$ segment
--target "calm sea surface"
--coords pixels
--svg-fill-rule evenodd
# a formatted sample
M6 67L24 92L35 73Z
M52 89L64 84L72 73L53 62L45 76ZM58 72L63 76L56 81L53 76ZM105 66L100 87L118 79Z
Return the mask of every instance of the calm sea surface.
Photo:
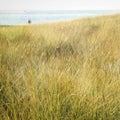
M28 20L31 20L32 22L32 24L42 23L58 21L70 20L79 18L96 16L101 15L111 14L118 13L120 11L110 10L105 10L107 11L101 10L88 10L90 11L86 10L85 11L77 10L69 10L65 11L63 10L59 10L57 11L18 11L20 12L16 11L11 11L13 12L9 11L8 12L4 11L0 11L0 25L21 25L28 24Z

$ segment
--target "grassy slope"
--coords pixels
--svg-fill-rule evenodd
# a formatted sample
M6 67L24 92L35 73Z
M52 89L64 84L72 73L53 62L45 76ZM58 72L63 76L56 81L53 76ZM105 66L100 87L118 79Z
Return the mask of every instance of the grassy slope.
M69 22L65 22L49 24L28 26L10 27L0 27L0 78L0 120L69 120L120 120L120 15L118 15L99 17L88 19L76 20Z

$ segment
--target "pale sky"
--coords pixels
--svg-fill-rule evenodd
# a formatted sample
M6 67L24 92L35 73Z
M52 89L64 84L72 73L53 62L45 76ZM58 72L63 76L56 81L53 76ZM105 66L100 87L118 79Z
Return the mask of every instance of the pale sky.
M92 9L96 10L97 9L104 10L108 9L111 10L115 10L120 9L120 0L0 0L0 10L81 10Z

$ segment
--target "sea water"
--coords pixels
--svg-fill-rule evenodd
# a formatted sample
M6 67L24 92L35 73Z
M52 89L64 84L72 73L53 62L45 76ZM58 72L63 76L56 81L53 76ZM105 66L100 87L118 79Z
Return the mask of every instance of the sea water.
M113 10L55 10L39 11L29 11L31 10L27 11L0 11L0 25L23 25L28 24L28 20L32 21L31 22L31 24L45 23L49 22L60 21L71 20L80 18L89 17L100 15L103 15L116 13L119 11Z

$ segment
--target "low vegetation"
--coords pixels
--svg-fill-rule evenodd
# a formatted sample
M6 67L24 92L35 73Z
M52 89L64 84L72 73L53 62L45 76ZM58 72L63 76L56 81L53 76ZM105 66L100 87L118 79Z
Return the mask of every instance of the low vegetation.
M38 25L20 26L13 26L9 27L1 26L0 29L0 120L120 120L120 14L116 15L106 16L91 18L87 18L79 20L75 20L68 22L51 23Z

